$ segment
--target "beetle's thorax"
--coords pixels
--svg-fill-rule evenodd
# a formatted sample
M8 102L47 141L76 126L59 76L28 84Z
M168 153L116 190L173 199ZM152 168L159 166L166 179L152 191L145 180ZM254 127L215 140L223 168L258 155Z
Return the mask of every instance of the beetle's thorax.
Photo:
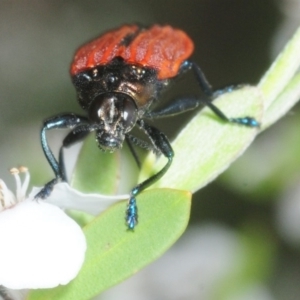
M140 114L145 111L158 96L158 95L163 88L167 86L168 80L161 81L157 79L157 74L156 70L133 64L125 63L121 58L115 58L113 61L106 65L98 66L75 75L72 79L77 91L79 102L83 109L88 109L95 98L100 94L107 92L113 92L125 94L132 98L135 102Z

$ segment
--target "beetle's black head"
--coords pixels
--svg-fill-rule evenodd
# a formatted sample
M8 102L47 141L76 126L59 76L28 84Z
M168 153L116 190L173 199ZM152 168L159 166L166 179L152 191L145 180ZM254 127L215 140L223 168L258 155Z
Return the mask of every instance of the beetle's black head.
M94 99L88 109L89 118L95 129L96 133L96 139L99 147L103 150L111 152L122 147L125 138L125 134L133 128L137 120L137 108L133 99L126 94L115 92L107 92L99 95Z

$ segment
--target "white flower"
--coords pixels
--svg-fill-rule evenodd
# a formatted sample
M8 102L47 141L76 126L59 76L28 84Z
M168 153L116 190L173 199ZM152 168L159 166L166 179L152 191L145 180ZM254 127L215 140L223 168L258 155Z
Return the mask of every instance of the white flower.
M63 209L71 209L80 211L88 213L88 214L97 215L106 210L109 206L122 200L128 200L130 196L128 194L108 196L109 195L95 194L86 194L78 191L73 188L66 182L62 182L57 184L56 184L49 198L47 198L47 202L58 206ZM29 198L33 198L39 192L41 188L34 187L29 195Z
M74 278L78 273L83 263L86 249L86 243L84 235L78 224L64 213L60 208L44 201L34 201L32 197L26 198L26 193L28 186L30 177L26 168L13 169L11 171L15 178L17 187L15 195L9 190L4 182L0 179L0 281L0 285L13 289L25 289L48 288L54 287L60 284L66 284ZM18 172L25 172L25 178L22 185Z

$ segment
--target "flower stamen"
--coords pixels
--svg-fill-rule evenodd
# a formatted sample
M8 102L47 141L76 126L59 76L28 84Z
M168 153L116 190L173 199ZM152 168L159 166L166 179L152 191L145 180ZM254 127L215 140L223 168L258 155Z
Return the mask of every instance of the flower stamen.
M9 170L12 176L13 175L14 176L16 183L16 196L9 190L3 180L0 179L0 211L7 209L22 201L26 199L26 193L29 185L30 179L30 175L27 168L23 166L22 166L18 168L12 168ZM25 177L23 183L22 182L19 173L25 173Z
M17 202L19 202L21 190L21 180L19 176L19 172L18 168L12 168L8 171L10 171L11 175L13 175L15 179L16 183L16 198Z
M10 169L10 173L14 176L16 183L16 201L19 202L23 201L26 197L26 194L30 180L30 175L27 167L22 166L18 168L14 168ZM25 173L25 177L23 183L23 185L19 175L21 173Z
M22 185L21 186L21 196L22 198L18 200L20 201L22 201L24 200L26 196L26 192L27 192L30 180L30 174L27 167L22 166L20 167L19 168L20 173L25 173L25 177Z

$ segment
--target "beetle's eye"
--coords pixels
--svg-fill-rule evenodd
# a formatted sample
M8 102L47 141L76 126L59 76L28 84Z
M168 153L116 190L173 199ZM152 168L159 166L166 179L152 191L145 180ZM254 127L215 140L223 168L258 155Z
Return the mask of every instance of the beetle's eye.
M131 130L135 124L137 120L137 109L135 104L133 100L129 98L125 98L124 100L123 107L123 116L122 114L123 123L122 121L124 128L125 132L127 132Z

